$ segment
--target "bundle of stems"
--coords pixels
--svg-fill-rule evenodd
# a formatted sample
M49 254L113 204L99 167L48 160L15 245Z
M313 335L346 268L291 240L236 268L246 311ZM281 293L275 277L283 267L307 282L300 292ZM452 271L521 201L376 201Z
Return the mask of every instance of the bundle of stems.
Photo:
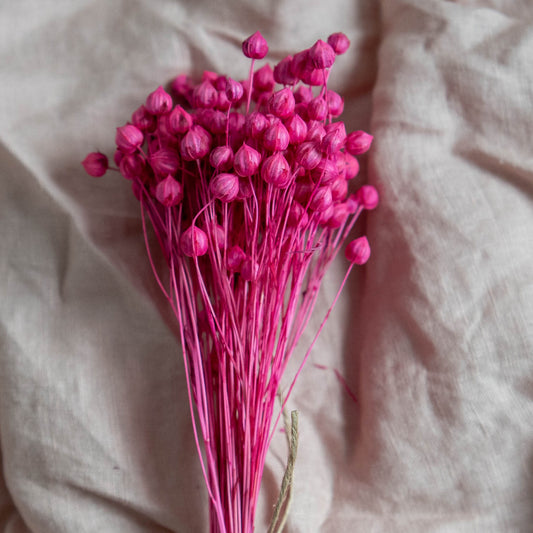
M359 165L356 156L368 151L373 136L359 130L348 134L340 117L343 109L343 99L326 85L335 57L348 49L349 41L341 32L279 62L273 69L267 64L255 71L255 61L265 58L269 46L258 31L243 42L243 53L252 60L248 79L241 82L207 71L196 85L184 75L173 80L171 95L160 86L116 133L115 167L109 167L107 157L98 151L88 155L82 164L90 175L97 177L112 169L120 172L130 183L140 204L147 252L155 276L176 317L179 326L194 435L209 498L211 533L251 533L267 451L279 418L275 412L276 400L283 374L310 319L325 272L342 248L363 209L373 209L379 200L376 189L366 184L350 195L347 182L357 176ZM354 265L365 264L371 252L365 236L350 241L344 252L350 264L338 292L289 385L282 408ZM158 272L149 241L153 230L168 267L166 273Z

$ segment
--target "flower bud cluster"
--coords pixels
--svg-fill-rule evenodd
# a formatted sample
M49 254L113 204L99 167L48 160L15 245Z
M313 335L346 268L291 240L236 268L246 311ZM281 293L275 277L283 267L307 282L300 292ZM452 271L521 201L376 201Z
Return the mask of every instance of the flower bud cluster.
M119 171L131 184L134 195L140 202L147 246L146 219L151 223L170 270L169 286L162 282L149 255L154 272L178 319L186 360L190 368L191 386L208 454L209 472L218 472L222 479L207 476L215 518L238 513L225 523L241 523L240 509L248 509L252 516L245 519L252 525L259 481L250 476L235 478L236 472L249 471L261 478L264 456L246 456L246 449L262 449L271 428L271 419L282 372L308 321L321 282L329 264L344 245L361 211L374 209L379 201L377 190L369 185L359 186L354 194L349 192L349 183L359 174L359 157L370 149L373 137L362 131L347 132L341 117L344 99L328 87L329 75L338 55L345 53L350 43L346 35L338 32L295 54L287 56L272 67L267 63L257 68L254 62L266 58L268 43L258 31L243 42L242 51L251 62L249 79L239 81L207 70L196 83L183 74L174 79L167 90L159 85L132 114L130 120L116 130L115 167L110 167L106 156L98 151L88 155L82 163L89 176L100 177L108 170ZM351 266L364 264L370 257L369 241L363 236L350 242L343 252ZM233 499L234 486L251 501L224 508ZM267 413L255 416L242 408L243 400ZM243 446L247 438L258 438L256 442ZM246 420L246 434L238 433ZM217 405L225 414L211 410Z

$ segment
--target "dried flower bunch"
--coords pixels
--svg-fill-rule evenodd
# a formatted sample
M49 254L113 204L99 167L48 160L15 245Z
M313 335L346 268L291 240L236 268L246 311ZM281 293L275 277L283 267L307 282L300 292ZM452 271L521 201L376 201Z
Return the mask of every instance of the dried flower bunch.
M265 58L269 47L259 31L244 41L241 49L251 62L249 79L241 82L207 71L197 85L182 74L173 81L170 94L159 86L133 114L129 123L117 129L115 162L121 174L129 181L140 204L148 255L158 283L171 305L180 327L194 432L209 497L212 532L245 533L253 532L255 511L267 450L274 431L273 417L278 390L284 370L310 318L323 276L343 245L362 209L373 209L379 200L376 189L365 184L354 194L348 194L348 182L358 174L359 166L356 156L369 150L373 136L358 130L347 135L344 123L336 118L343 112L343 98L326 86L336 55L346 52L350 40L340 32L292 56L285 57L272 69L268 63L255 71L255 61ZM366 263L371 251L365 236L352 240L344 250L349 263L345 278L317 334L321 331L353 265ZM157 273L148 244L148 217L169 267L165 275ZM91 176L100 177L109 169L106 155L92 152L82 163ZM316 339L316 335L285 396L289 395Z

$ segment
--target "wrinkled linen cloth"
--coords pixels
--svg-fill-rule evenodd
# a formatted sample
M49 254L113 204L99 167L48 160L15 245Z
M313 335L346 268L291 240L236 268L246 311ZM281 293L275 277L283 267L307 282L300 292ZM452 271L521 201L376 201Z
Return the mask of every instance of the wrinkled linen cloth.
M208 69L243 79L250 65L240 52L240 41L258 29L268 39L271 63L339 30L347 34L353 45L334 67L330 86L344 95L346 126L371 132L376 138L355 182L375 184L382 198L379 208L366 216L356 232L368 234L373 252L368 264L354 273L291 397L289 408L300 411L300 439L288 533L524 533L533 531L533 4L526 0L365 0L225 2L193 1L18 0L0 7L0 436L2 463L0 482L0 530L4 533L193 533L207 531L207 499L192 435L181 354L171 316L154 282L143 247L139 209L127 182L114 173L94 181L79 165L86 153L97 149L112 155L115 127L124 124L149 92L182 72L198 77ZM278 435L268 456L257 519L257 532L266 531L288 453L283 434ZM311 340L348 266L340 256L328 275L300 354ZM355 404L332 370L337 370L358 399Z

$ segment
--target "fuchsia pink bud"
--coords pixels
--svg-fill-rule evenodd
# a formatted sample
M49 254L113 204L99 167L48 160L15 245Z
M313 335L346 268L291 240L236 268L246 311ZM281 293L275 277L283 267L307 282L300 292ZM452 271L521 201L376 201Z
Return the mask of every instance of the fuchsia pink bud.
M288 222L291 226L297 226L304 227L308 224L309 220L307 213L302 205L298 201L293 201L289 209Z
M245 40L242 44L242 50L245 56L252 59L263 59L267 55L268 51L268 46L267 42L258 30L252 35Z
M345 251L345 255L349 262L354 264L361 265L365 264L368 260L371 252L369 243L365 235L350 242L347 246Z
M239 101L243 96L244 91L243 87L241 83L232 79L233 78L228 78L226 82L225 93L229 101L233 103Z
M292 179L291 167L281 152L278 152L269 157L263 162L261 170L261 175L264 181L278 188L285 188L291 183Z
M191 226L182 233L180 240L181 251L188 257L195 257L205 255L208 250L208 238L205 232L196 226Z
M296 78L300 79L304 71L311 66L311 64L308 56L309 50L307 49L294 54L293 59L291 63L292 73Z
M272 151L278 151L287 149L290 139L289 133L286 127L278 120L266 129L263 135L263 144L266 149Z
M227 173L222 173L213 177L209 185L209 189L213 197L225 203L233 201L237 196L239 192L239 179L235 174Z
M254 73L254 86L261 91L270 92L274 87L275 83L272 69L268 63L259 69Z
M330 186L333 200L337 202L337 201L341 201L345 199L348 191L348 184L346 180L340 175L337 179L332 182Z
M261 112L255 111L246 116L245 128L247 136L254 139L259 138L269 125L268 119Z
M379 202L379 196L376 188L370 185L363 185L356 193L356 200L364 209L369 210L376 208Z
M329 114L333 117L337 117L341 115L344 109L344 101L342 97L336 92L331 90L327 90L326 94L326 98L328 105L328 110Z
M321 212L326 210L331 206L333 202L331 190L328 186L325 186L317 188L311 198L309 206L313 211Z
M149 157L149 163L156 174L162 175L175 174L178 170L180 161L179 156L174 150L163 148L152 153Z
M363 131L355 131L350 133L347 137L346 142L346 149L349 153L353 155L357 155L362 154L368 151L371 145L373 138L373 136Z
M298 146L295 156L297 161L300 165L306 169L310 170L316 167L322 159L322 155L317 144L314 142L304 142Z
M108 168L108 159L106 155L102 153L98 152L92 152L94 153L89 153L83 161L82 164L85 170L90 176L95 177L99 177L103 176L106 172Z
M306 138L308 132L307 123L297 114L292 115L285 123L289 136L290 144L298 144L303 142Z
M318 97L313 98L308 104L307 109L308 115L310 119L319 121L323 121L327 117L328 111L328 107L326 102L323 97Z
M177 104L170 114L168 118L168 126L170 133L175 134L183 134L187 132L193 124L193 120L190 114Z
M348 209L346 205L342 203L339 203L334 206L332 214L327 221L327 225L331 228L338 228L345 223L347 219L349 214Z
M185 160L190 161L200 159L209 153L211 142L211 136L204 128L198 125L193 125L181 141L180 148L181 155Z
M130 124L116 128L116 134L115 141L118 148L125 153L130 153L135 151L144 143L144 137L142 132L137 127Z
M304 70L301 75L301 80L305 83L311 86L322 86L325 82L325 77L323 69L317 69L310 67Z
M206 80L194 89L193 94L193 98L194 106L198 108L213 108L217 104L218 98L218 93L214 87L211 82Z
M227 267L230 271L234 272L238 272L244 259L246 258L246 255L240 246L236 245L228 250L226 258L227 263Z
M293 85L297 83L298 79L293 73L293 65L292 67L293 60L293 56L288 56L282 60L274 67L273 76L275 81L280 84L285 85Z
M170 95L164 90L162 86L159 86L156 90L148 95L145 106L148 111L149 112L155 115L160 115L164 114L168 112L172 109L172 99Z
M343 174L346 180L350 180L357 176L359 172L360 167L359 163L355 157L348 153L342 153L342 151L339 155L338 164L339 172Z
M335 162L331 160L326 159L322 159L318 165L311 171L311 177L318 183L322 185L330 184L339 177L338 169Z
M328 38L327 41L337 55L345 53L348 49L350 45L350 41L344 33L339 32L331 34Z
M269 100L268 106L271 113L280 118L287 118L294 113L295 103L295 99L291 90L287 87L274 93Z
M155 189L155 195L158 201L166 207L171 207L180 203L183 199L183 189L179 182L177 181L169 174L165 179L158 183Z
M132 115L132 124L142 131L151 131L155 128L156 124L156 120L154 116L148 111L144 105L141 105Z
M306 140L316 142L318 146L326 134L326 132L322 122L316 121L308 121L308 131L307 135Z
M310 87L299 85L297 89L296 89L294 93L295 101L298 103L306 103L310 102L313 98L313 91Z
M327 43L319 39L309 50L309 58L315 69L323 69L328 68L332 66L335 60L335 53L332 47Z
M191 83L188 77L184 74L178 76L172 81L171 86L172 91L178 96L185 97L191 88Z
M126 179L134 180L139 179L143 180L147 170L146 167L146 161L140 154L136 153L130 153L132 154L127 154L121 159L119 167L122 174Z
M346 130L343 122L334 122L325 126L326 134L322 140L321 147L324 152L329 155L335 155L343 147L346 139Z
M254 174L257 170L261 161L261 154L256 150L244 143L235 155L234 162L234 167L237 174L242 177L248 177Z
M210 164L216 169L224 171L230 169L233 165L234 155L232 149L228 146L223 145L218 147L214 148L210 155Z

